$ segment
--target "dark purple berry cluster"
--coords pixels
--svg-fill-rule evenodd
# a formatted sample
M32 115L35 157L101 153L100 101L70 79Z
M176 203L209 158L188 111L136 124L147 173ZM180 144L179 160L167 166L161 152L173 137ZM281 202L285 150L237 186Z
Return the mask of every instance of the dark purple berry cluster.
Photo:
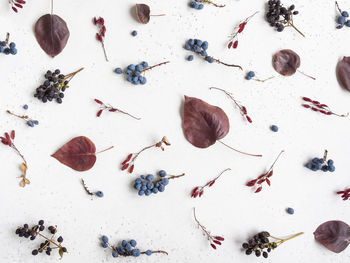
M268 3L268 11L266 14L266 18L269 23L272 27L275 27L278 32L282 32L283 31L285 27L291 26L293 23L293 16L298 14L299 12L295 10L295 5L292 5L288 7L290 8L283 7L280 0L269 0Z
M253 238L249 239L248 242L243 243L242 246L245 250L246 255L249 255L254 254L258 257L263 256L264 258L268 258L268 253L272 251L272 249L273 249L277 248L277 244L274 242L270 242L269 239L270 235L268 232L264 231L253 236Z
M15 232L19 237L29 238L32 242L33 241L37 238L42 238L46 241L42 242L39 247L33 250L32 251L32 255L36 256L37 255L45 251L46 254L50 256L53 249L58 249L59 254L62 258L64 252L65 254L67 251L66 247L63 247L62 244L63 240L62 236L59 236L55 241L55 235L57 231L57 228L53 226L49 226L47 229L51 235L51 237L47 237L42 233L45 229L44 222L44 220L39 220L38 224L30 228L28 224L24 224L23 226L17 228Z

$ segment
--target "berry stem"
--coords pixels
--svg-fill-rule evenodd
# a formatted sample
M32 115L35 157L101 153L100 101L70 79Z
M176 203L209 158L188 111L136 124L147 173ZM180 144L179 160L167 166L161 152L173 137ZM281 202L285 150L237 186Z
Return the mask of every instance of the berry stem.
M219 8L225 7L225 5L221 5L213 2L209 0L201 0L202 3L206 3L214 5L216 7L221 7Z
M244 111L242 106L237 102L235 98L234 98L232 93L220 88L215 87L211 87L209 88L210 90L213 89L218 90L224 92L236 105L240 110L243 115L243 113Z
M340 14L342 13L342 11L339 6L337 1L335 1L335 3L336 7Z
M164 61L166 62L162 62L158 64L151 66L148 67L143 69L142 71L141 69L141 73L142 73L146 71L150 70L156 67L170 63L170 61Z
M194 207L193 209L193 213L195 221L196 222L198 227L200 227L203 232L207 237L209 241L212 241L214 239L211 235L209 231L200 223L196 216L196 212Z
M51 15L53 15L54 2L55 1L51 0Z
M277 242L277 245L279 245L287 241L295 238L299 236L304 234L304 232L300 232L300 233L294 235L290 237L285 239L281 239L277 238L277 239L281 240ZM270 236L273 238L276 238L272 236Z
M10 37L10 33L7 33L5 42L6 42L7 45L9 42Z
M156 15L149 15L152 16L165 16L167 14L158 14Z
M241 70L243 70L241 66L239 65L232 64L228 64L219 60L220 59L215 59L214 57L214 61L220 64L230 67L237 67Z
M107 55L104 43L104 41L101 42L104 53L105 58L107 62L109 61Z
M276 158L275 160L269 169L266 173L266 174L270 174L269 173L273 168L276 163L282 154L283 152L284 154L285 150L282 150Z
M6 111L6 112L11 115L12 115L21 119L25 119L26 120L30 118L26 115L18 115L14 113L9 110Z
M288 20L287 23L292 27L301 35L305 38L306 37L298 28L294 26L294 23L290 20Z
M15 151L22 159L25 165L27 166L27 163L24 157L14 144L13 142L11 146Z
M310 78L314 80L315 80L317 79L313 77L297 69L297 71L305 76Z
M168 255L168 252L161 250L156 250L151 252L153 253L151 254L156 253L162 253ZM146 251L142 251L144 252L141 252L141 254L146 254Z
M82 178L81 181L84 189L87 193L88 194L92 196L94 194L91 192L90 191L86 185L84 180Z
M217 141L219 142L230 149L242 154L255 157L262 157L262 155L260 154L252 154L244 152L241 151L234 148L219 140Z
M261 79L257 79L253 78L253 80L260 82L265 82L269 80L274 78L274 76L270 77L266 79L262 80Z
M37 232L38 235L45 239L49 242L53 244L58 248L62 248L62 245L57 243L52 239L45 236L39 232Z
M95 155L96 155L103 152L107 151L115 147L113 146L110 147L95 153Z
M166 178L170 179L168 180L173 179L179 178L185 176L185 173L184 173L180 175L168 175L170 176Z
M78 73L84 69L84 67L83 67L78 70L65 76L66 77L62 80L65 81L68 79L69 79L68 82Z

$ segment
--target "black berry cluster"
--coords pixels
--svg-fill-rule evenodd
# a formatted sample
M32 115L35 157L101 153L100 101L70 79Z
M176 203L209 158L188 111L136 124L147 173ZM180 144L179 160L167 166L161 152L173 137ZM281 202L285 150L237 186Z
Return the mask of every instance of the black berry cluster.
M43 233L45 229L44 222L44 220L39 220L38 224L33 226L34 227L30 228L27 223L22 226L17 228L15 232L19 237L29 238L33 242L37 237L42 238L46 241L42 242L39 247L33 250L32 251L32 255L36 256L37 255L45 251L46 254L50 256L53 249L58 249L59 254L62 258L64 252L65 254L67 251L66 247L63 247L62 244L63 240L62 236L59 236L55 241L55 237L57 230L57 228L53 226L49 226L47 229L51 235L50 237L46 237Z
M45 79L44 83L37 88L35 94L33 95L44 103L51 101L56 100L57 103L61 104L64 97L64 93L67 88L69 88L68 84L71 79L79 72L83 69L83 68L73 73L71 73L67 75L61 74L61 72L58 68L54 71L48 70L45 75L44 74Z
M278 32L282 32L283 31L285 27L289 27L290 26L294 27L293 22L293 16L298 14L299 12L295 10L295 5L292 5L288 7L290 8L283 7L283 6L280 1L281 0L269 0L268 3L268 11L266 14L266 18L272 27L275 27Z
M274 242L270 242L269 239L270 235L268 232L264 231L257 234L252 238L248 240L248 242L242 244L242 246L245 250L246 255L250 255L254 253L257 257L263 256L264 258L268 258L268 253L272 251L271 250L276 248L277 244Z

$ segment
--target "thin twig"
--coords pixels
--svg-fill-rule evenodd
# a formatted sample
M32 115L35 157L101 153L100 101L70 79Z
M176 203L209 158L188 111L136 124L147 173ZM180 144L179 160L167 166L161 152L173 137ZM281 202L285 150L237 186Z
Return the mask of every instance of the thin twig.
M230 149L242 154L255 157L262 157L262 155L260 154L252 154L244 152L241 151L234 148L219 140L217 141L219 142Z
M170 63L170 61L166 61L152 66L148 66L150 67L144 68L143 71L142 69L140 73L142 73L146 71L150 70L156 67Z

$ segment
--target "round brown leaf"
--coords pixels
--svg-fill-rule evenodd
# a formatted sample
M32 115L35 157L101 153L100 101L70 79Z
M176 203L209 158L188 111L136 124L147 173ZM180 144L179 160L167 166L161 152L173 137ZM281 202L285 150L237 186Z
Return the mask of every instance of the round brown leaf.
M221 139L226 136L229 131L230 126L228 117L222 109L218 107L209 104L199 99L185 96L183 118L184 132L187 139L191 144L197 147L202 148L206 148L214 144L217 140Z
M350 57L345 57L338 63L337 72L338 80L343 87L349 91L350 91Z
M53 57L57 56L65 47L69 38L70 34L66 23L63 19L56 15L46 14L39 18L35 25L35 35L38 42L42 49L49 55Z
M140 23L145 24L147 24L150 20L150 7L148 5L144 4L136 4L136 14L138 19Z
M283 49L285 50L281 50L274 55L273 58L273 66L275 70L279 73L284 76L290 76L294 74L300 66L300 58L298 54L293 51L289 49Z
M77 171L86 171L92 168L96 161L96 148L93 142L89 138L82 136L74 138L64 145L51 156L56 159L63 164Z
M315 239L328 249L335 253L339 253L346 249L350 242L350 226L342 221L329 221L322 224L318 227L314 233Z

